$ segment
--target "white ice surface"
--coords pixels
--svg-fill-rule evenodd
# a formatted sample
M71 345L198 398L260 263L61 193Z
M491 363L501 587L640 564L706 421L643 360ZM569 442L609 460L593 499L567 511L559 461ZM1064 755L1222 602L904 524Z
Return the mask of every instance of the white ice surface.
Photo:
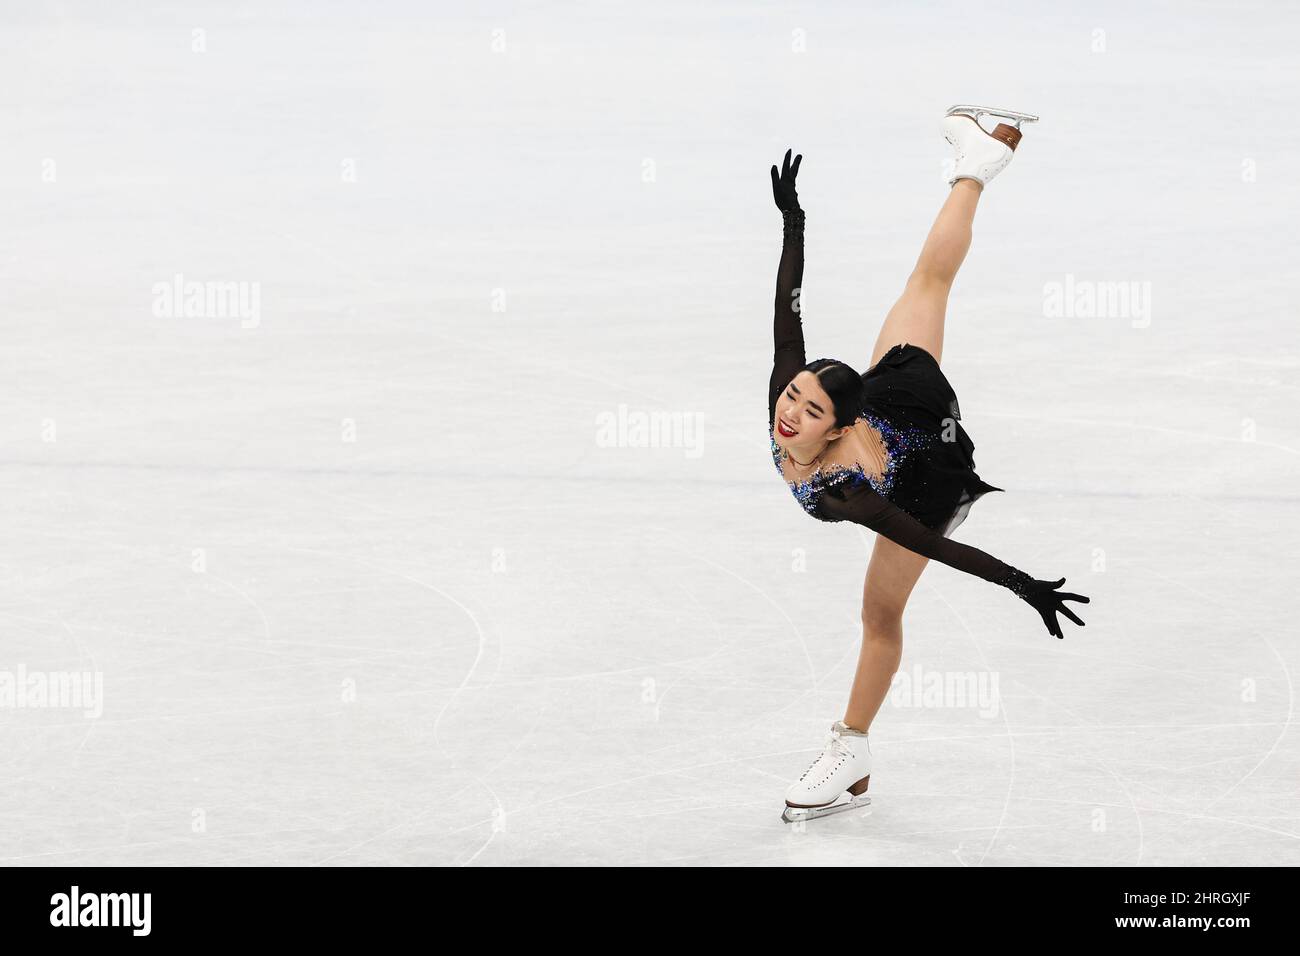
M1300 757L1295 720L1300 354L1296 294L1298 11L1284 4L974 4L642 5L439 5L255 4L10 4L0 36L0 439L0 671L101 673L103 716L66 708L0 707L0 860L9 865L82 864L1294 864L1300 861ZM873 808L793 829L779 822L782 794L842 714L860 637L858 613L870 534L806 517L774 474L765 425L772 289L781 231L766 172L790 144L805 154L799 190L808 214L805 312L810 354L862 365L944 194L939 116L953 102L991 102L1041 113L1008 171L989 188L950 308L943 366L958 391L982 476L1008 491L980 502L956 537L1094 599L1059 642L1010 594L943 566L927 568L908 609L902 672L997 680L998 707L886 705L873 727ZM155 317L151 288L179 273L192 280L260 282L261 320ZM1044 286L1074 281L1150 283L1152 317L1045 318ZM703 421L698 448L602 447L596 420L621 408Z

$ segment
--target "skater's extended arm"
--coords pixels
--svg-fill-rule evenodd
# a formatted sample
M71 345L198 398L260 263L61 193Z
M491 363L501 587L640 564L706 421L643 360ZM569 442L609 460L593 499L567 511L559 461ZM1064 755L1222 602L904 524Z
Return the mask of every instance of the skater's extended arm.
M787 151L781 173L774 165L771 170L774 199L784 219L784 236L776 283L773 332L774 344L773 367L769 383L769 425L774 417L776 399L806 362L799 301L804 262L804 212L799 206L795 182L802 156L797 156L791 164L791 151Z
M1057 590L1065 579L1055 582L1040 581L978 549L952 540L930 529L888 501L865 482L858 482L851 486L828 489L821 502L822 511L830 520L855 522L871 529L913 552L1007 588L1038 611L1050 633L1059 638L1063 638L1057 612L1081 626L1085 623L1062 603L1067 599L1089 604L1089 598Z

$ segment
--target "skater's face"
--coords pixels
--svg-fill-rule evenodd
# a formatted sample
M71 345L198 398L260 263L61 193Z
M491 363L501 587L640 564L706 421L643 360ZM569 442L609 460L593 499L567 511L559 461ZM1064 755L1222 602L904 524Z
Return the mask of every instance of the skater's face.
M776 402L773 432L778 446L795 452L798 459L800 449L810 449L815 454L827 440L832 440L846 430L835 428L835 407L812 371L803 370L791 381Z

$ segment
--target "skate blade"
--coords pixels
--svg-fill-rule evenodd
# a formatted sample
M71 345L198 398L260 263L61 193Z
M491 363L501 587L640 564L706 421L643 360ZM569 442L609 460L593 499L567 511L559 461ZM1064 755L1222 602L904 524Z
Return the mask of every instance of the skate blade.
M822 807L802 808L786 807L781 817L784 822L791 823L812 820L846 811L860 808L870 805L871 801L870 795L864 794L842 802Z
M988 115L1010 120L1018 129L1020 122L1036 122L1040 119L1037 115L999 108L985 106L965 104L950 106L945 115L952 115L963 114L972 116L977 122L981 116Z

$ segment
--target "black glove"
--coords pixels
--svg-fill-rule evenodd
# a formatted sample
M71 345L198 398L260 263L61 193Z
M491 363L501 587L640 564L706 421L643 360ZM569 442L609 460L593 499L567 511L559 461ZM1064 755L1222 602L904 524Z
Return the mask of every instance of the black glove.
M771 169L771 174L774 198L776 205L783 213L800 209L796 189L796 179L802 158L801 154L795 157L792 165L791 160L792 150L788 149L785 155L783 165L779 175L777 166L773 165Z
M1039 613L1049 632L1059 639L1064 639L1056 613L1062 614L1081 627L1085 623L1062 603L1067 600L1090 604L1090 599L1085 596L1056 590L1065 583L1065 578L1052 582L1033 579L1027 574L1016 569L1012 570L996 582L1010 589Z

